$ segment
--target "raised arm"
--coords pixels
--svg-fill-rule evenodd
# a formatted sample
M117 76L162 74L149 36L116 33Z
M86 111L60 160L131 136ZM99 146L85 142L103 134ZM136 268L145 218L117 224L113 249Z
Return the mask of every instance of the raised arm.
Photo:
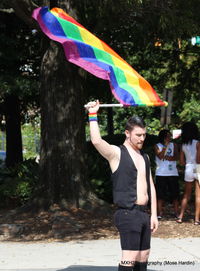
M163 160L165 156L165 154L167 147L166 146L162 146L164 147L160 150L158 146L156 145L155 144L154 149L155 153L157 157L161 160Z
M89 102L86 106L87 109L89 113L89 121L90 133L91 141L94 146L101 155L109 161L110 165L112 171L115 171L118 165L120 155L120 151L119 147L110 144L104 140L103 140L101 136L97 119L97 115L99 108L99 102L98 100L94 102Z

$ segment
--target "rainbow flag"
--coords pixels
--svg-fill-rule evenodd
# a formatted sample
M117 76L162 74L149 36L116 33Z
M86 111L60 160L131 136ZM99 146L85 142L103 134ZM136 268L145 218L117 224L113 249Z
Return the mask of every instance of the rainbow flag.
M151 85L114 51L105 43L99 39L66 13L61 8L54 8L50 10L46 7L41 7L34 10L32 16L39 24L43 32L51 39L61 43L64 49L65 55L68 61L78 65L92 74L98 77L109 81L112 92L116 99L125 106L164 106L167 104L161 100Z

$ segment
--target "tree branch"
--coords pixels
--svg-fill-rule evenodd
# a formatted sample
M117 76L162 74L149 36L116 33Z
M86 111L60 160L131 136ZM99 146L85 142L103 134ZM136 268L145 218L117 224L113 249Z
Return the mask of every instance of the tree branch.
M33 1L29 0L11 0L10 2L9 0L9 4L13 9L16 15L20 18L28 25L35 28L36 24L32 17L32 13L34 9L38 7Z

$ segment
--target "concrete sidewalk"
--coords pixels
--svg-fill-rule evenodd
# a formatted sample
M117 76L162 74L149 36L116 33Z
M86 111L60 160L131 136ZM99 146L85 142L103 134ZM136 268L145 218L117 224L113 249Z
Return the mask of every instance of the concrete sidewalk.
M64 242L26 243L0 242L0 271L71 271L117 271L117 267L120 257L120 247L119 240L92 240L94 241ZM200 238L172 239L168 239L152 238L151 253L149 260L148 270L151 271L157 270L164 271L172 270L177 271L200 271Z

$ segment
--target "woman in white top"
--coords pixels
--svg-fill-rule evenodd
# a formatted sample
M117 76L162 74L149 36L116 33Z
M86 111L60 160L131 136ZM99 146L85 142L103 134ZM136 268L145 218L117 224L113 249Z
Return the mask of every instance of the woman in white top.
M178 216L179 198L179 191L178 172L176 162L178 159L178 149L176 144L171 141L171 134L169 130L163 129L165 130L161 130L158 136L159 143L155 145L154 149L155 151L156 173L155 171L156 179L156 189L157 197L158 215L158 219L161 219L163 215L163 206L164 202L168 199L168 193L170 198L173 203L174 209L174 213L176 217Z
M191 196L193 183L195 183L195 215L194 224L196 225L200 225L200 185L198 180L197 179L197 175L195 172L196 168L196 164L200 163L200 143L198 140L198 129L196 125L192 122L188 122L183 125L182 130L182 146L180 154L180 163L181 165L185 165L185 173L184 177L185 185L184 193L181 205L181 209L179 217L177 220L178 223L182 223L183 216L189 200Z

